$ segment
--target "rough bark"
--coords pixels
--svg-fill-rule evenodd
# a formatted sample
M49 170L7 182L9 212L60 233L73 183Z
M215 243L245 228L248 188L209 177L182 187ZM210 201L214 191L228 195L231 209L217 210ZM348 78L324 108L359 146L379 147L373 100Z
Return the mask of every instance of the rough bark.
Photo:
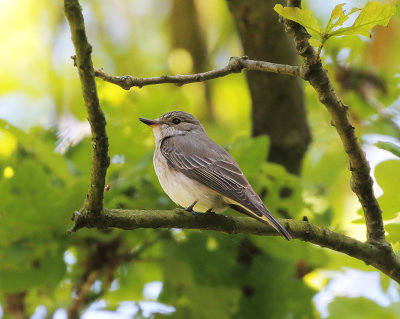
M311 140L310 130L307 123L302 84L300 79L255 72L248 72L247 76L252 100L252 132L253 136L265 134L269 136L271 143L269 155L269 160L284 165L289 172L299 174L303 156ZM297 65L298 60L292 39L285 34L283 26L279 23L277 14L272 10L277 1L253 0L244 1L236 0L228 0L229 7L234 17L242 43L245 54L253 59L285 64Z
M104 208L101 216L93 218L88 215L79 215L80 227L98 227L103 229L111 227L128 230L143 228L174 228L208 230L223 232L230 234L243 234L267 236L279 236L280 234L271 226L263 224L258 221L248 217L237 217L220 215L198 214L197 218L190 213L182 209L177 209L173 211L151 210L134 210L108 209ZM334 232L326 228L317 226L307 221L303 221L290 219L280 219L280 223L289 231L293 238L308 242L340 252L361 260L373 266L400 283L400 259L389 246L378 246L368 242L364 243L348 236Z
M21 292L9 294L6 294L5 299L5 309L4 307L5 318L10 317L16 319L26 319L29 317L26 313L25 300L27 294L26 290Z
M373 181L370 175L370 167L360 142L355 132L355 128L350 121L348 114L348 108L337 95L325 69L322 65L320 58L308 41L310 36L304 27L293 21L289 20L285 22L286 26L286 31L293 36L296 47L297 54L303 58L304 62L302 66L304 77L311 85L315 90L321 103L325 105L332 118L331 124L335 127L342 142L345 151L349 157L350 170L352 174L350 184L353 191L357 196L363 208L367 229L367 240L377 245L385 246L391 248L385 239L385 232L382 217L382 212L373 190ZM295 6L300 7L302 1L298 0L288 0L288 6Z
M232 73L239 73L244 69L255 71L272 72L272 73L281 74L298 77L303 77L302 69L300 67L288 65L271 63L268 62L251 60L246 57L239 58L237 57L231 57L228 63L225 67L215 69L205 72L187 75L163 75L159 77L151 77L141 78L130 76L131 75L117 76L109 75L101 69L95 69L95 76L113 84L117 85L126 90L128 90L132 87L138 87L140 88L144 86L167 83L175 84L179 86L190 83L206 81L220 77L226 76Z
M78 0L64 0L64 12L70 26L72 40L76 53L74 60L78 70L81 83L83 97L88 114L88 120L90 124L92 136L92 145L93 151L91 172L91 176L87 195L81 212L95 215L100 214L103 207L103 200L106 172L110 162L108 154L108 138L106 132L106 122L105 117L100 107L95 80L94 71L91 56L92 48L87 39L83 15L81 7Z

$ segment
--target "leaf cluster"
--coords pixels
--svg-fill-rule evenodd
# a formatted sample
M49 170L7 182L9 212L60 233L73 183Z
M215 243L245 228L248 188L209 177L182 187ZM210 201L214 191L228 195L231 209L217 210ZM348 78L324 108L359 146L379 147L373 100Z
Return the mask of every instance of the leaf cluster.
M274 10L283 17L296 22L305 27L311 36L309 43L313 46L322 48L327 40L333 37L353 35L361 35L366 37L370 37L371 29L378 25L386 26L395 13L396 7L388 4L384 4L377 2L368 2L364 8L352 8L349 12L345 12L344 7L345 3L336 5L332 12L329 20L325 28L321 28L318 22L310 10L293 7L284 7L280 4L275 5ZM343 26L350 16L358 12L359 13L353 24L347 28Z

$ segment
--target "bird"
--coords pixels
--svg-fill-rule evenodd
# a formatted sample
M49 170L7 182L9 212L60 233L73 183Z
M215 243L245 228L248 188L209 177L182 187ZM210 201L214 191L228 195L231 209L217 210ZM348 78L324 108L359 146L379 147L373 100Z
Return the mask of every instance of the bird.
M263 223L272 225L278 232L288 240L292 238L289 233L270 212L253 189L234 158L223 148L208 137L205 130L201 124L192 114L182 111L173 111L164 114L158 118L153 120L139 117L140 121L152 128L155 139L155 149L153 157L153 163L156 174L163 190L176 204L185 208L196 216L196 212L203 212L211 214L230 208L256 219Z

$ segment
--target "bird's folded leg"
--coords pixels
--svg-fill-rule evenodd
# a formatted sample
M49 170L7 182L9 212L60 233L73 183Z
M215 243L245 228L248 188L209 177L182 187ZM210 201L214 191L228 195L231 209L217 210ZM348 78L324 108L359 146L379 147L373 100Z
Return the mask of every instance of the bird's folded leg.
M194 217L198 218L196 217L198 217L197 213L193 210L193 208L196 204L199 201L197 200L194 202L189 206L185 209L187 211L192 213Z
M214 209L212 208L208 209L205 213L205 214L210 215L216 215L216 213L212 211Z

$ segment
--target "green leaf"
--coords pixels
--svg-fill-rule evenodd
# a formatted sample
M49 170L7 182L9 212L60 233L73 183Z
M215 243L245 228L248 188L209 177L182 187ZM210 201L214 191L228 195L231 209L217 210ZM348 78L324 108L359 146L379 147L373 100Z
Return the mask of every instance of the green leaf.
M400 303L393 303L387 307L382 307L370 300L365 298L351 298L337 297L328 306L329 312L330 314L329 319L341 319L345 318L358 319L372 319L379 318L392 319L399 318L400 312Z
M329 19L328 26L338 22L339 21L334 22L335 20L344 16L344 12L343 7L345 4L346 3L344 3L336 5L331 14L330 21Z
M267 153L269 145L269 139L265 136L259 136L255 138L250 137L246 136L242 136L237 138L233 144L227 148L228 152L233 156L238 163L244 173L248 178L252 178L253 176L258 175L260 167L265 161L267 157Z
M112 306L118 306L119 302L125 299L128 294L130 299L139 300L143 299L143 289L146 283L154 281L159 281L163 279L160 267L157 263L147 262L134 262L126 265L120 268L115 272L115 276L118 283L118 289L113 290L108 292L104 297L108 304Z
M393 243L395 242L399 242L400 240L400 224L396 223L393 223L385 225L386 232L387 231L389 234L386 239Z
M16 265L4 267L0 266L0 282L1 292L13 293L31 289L34 287L46 287L53 290L57 284L63 277L65 275L66 269L62 254L58 253L58 255L47 255L40 259L33 260L26 264L20 265L20 267L15 267Z
M380 279L381 287L383 291L387 291L391 282L392 282L392 279L388 276L384 274L380 274Z
M341 28L337 30L330 34L330 36L353 35L362 35L366 37L370 37L370 33L371 29L377 25L386 26L395 12L396 8L395 6L384 4L377 2L369 2L362 10L354 23L351 27Z
M362 9L357 8L353 8L348 14L345 14L345 10L344 12L343 7L346 3L344 3L337 5L332 11L330 19L326 28L325 31L327 33L337 26L341 26L344 22L348 20L349 16L354 13L361 10Z
M377 147L390 152L398 157L400 157L400 146L397 145L393 143L380 141L376 143L375 146L377 146Z
M388 220L394 218L400 210L400 199L398 191L398 187L400 178L400 160L390 160L379 163L376 167L375 170L375 176L379 186L383 189L384 193L381 197L377 198L383 212L383 216L384 220Z
M322 251L302 243L295 244L295 248L290 248L290 253L286 251L287 243L279 238L254 237L259 241L258 247L251 243L251 239L240 236L229 236L224 234L188 231L186 240L182 242L162 241L164 246L162 250L164 257L160 258L160 264L164 271L164 286L159 301L174 306L177 310L173 318L267 318L271 319L292 318L312 318L313 308L311 298L314 293L296 273L297 257L312 258L311 265L319 264L327 259L320 258ZM211 235L215 244L211 250L208 244ZM275 250L273 254L268 253L270 246ZM279 289L269 289L265 287L279 287ZM270 245L263 251L265 244Z
M309 39L309 43L311 46L318 47L322 46L323 44L322 42L314 38L310 38L312 39Z
M325 30L326 30L326 32L330 31L334 26L337 22L338 24L340 20L342 20L345 15L344 16L343 6L346 4L344 3L336 5L331 14L331 16L327 26ZM333 21L337 20L336 21L336 22Z
M17 147L9 157L0 159L0 192L1 196L0 205L0 291L13 292L31 289L35 287L42 287L54 288L63 277L66 269L63 258L66 243L65 230L68 226L71 212L80 206L87 187L87 181L83 185L80 179L69 172L68 164L62 156L54 152L55 133L38 128L34 128L27 133L0 120L0 129L10 132L17 141ZM3 172L6 168L13 172L6 177Z
M249 318L266 318L271 319L294 318L313 318L313 307L311 299L315 292L305 285L304 281L298 277L295 271L298 265L297 261L289 261L276 258L271 258L270 254L264 253L252 257L251 265L239 264L238 268L236 272L242 287L246 289L243 293L240 302L240 311L231 317L234 319ZM279 287L279 289L265 289L265 287ZM281 250L286 249L287 245L282 244Z
M305 27L312 37L319 39L321 38L321 31L319 25L317 21L313 16L310 10L301 9L296 7L284 7L280 4L275 4L274 10L283 17L290 20L294 21L300 24Z
M213 236L218 246L211 250L207 247L207 234L190 232L186 241L180 243L167 241L163 242L164 246L162 252L164 256L159 263L164 271L164 286L159 301L170 304L176 308L175 318L223 318L227 319L237 312L241 293L239 287L235 285L237 278L232 271L236 264L237 242L220 234Z
M283 166L275 163L264 162L261 167L256 176L250 180L250 182L256 192L262 196L262 199L266 205L271 211L276 213L281 212L281 216L285 213L289 215L293 218L301 218L300 214L305 206L302 194L303 188L301 187L299 178L287 172Z

